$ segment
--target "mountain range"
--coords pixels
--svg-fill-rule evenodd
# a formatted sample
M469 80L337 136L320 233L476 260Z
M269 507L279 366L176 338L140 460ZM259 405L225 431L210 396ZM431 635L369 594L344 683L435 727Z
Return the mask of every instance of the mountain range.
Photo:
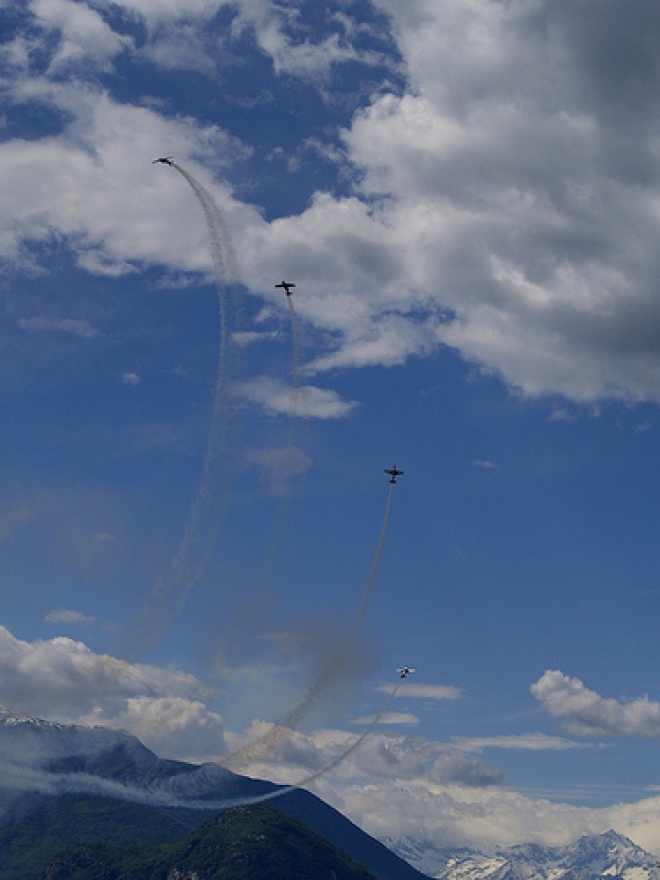
M182 843L195 849L197 832L211 836L219 847L217 816L222 807L245 806L266 796L275 796L268 810L268 832L260 831L252 840L270 839L271 849L279 842L281 864L286 864L286 850L295 836L291 828L305 825L305 839L298 854L299 865L313 863L314 852L330 863L338 878L376 877L382 880L422 880L425 876L311 793L241 776L214 764L197 765L159 758L136 738L124 732L49 722L1 709L0 718L0 880L35 880L39 877L120 877L113 866L138 856L126 854L126 849L138 849L145 859L179 859L178 849L144 853L144 848ZM240 878L237 865L208 877ZM278 874L252 872L251 877L277 878ZM81 860L91 859L98 869L80 867ZM255 821L253 812L236 814ZM77 848L73 863L61 861L71 858L72 848ZM193 876L197 869L186 872L171 876ZM99 854L98 845L112 848ZM131 879L143 876L138 873L129 873ZM295 876L287 870L281 877ZM312 878L322 874L300 874Z
M0 709L0 880L82 880L86 878L151 878L220 878L224 880L334 877L338 880L422 880L433 877L450 880L660 880L656 858L614 831L585 837L570 846L552 847L528 844L502 849L488 855L468 850L441 850L428 841L400 838L378 842L312 793L234 774L217 764L198 765L159 758L135 737L121 731L50 722Z
M657 858L618 833L610 830L602 834L582 836L577 842L564 846L549 847L536 844L526 844L505 848L498 848L495 854L489 855L465 849L455 850L442 850L410 840L396 841L396 851L432 876L441 880L603 880L660 880Z

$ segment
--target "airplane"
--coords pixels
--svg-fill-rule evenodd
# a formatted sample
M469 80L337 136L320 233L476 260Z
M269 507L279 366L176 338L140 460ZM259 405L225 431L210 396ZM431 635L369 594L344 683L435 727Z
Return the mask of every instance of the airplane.
M154 160L153 160L152 164L160 163L165 164L171 166L173 163L173 159L172 155L167 157L161 157Z
M391 469L384 469L384 472L391 476L390 483L395 484L396 482L396 477L404 474L404 471L398 470L395 466Z
M403 666L405 667L397 669L400 678L402 679L406 677L410 674L415 672L415 669L407 666Z
M291 289L296 287L295 283L283 281L281 283L273 285L277 288L283 288L287 296L292 296Z

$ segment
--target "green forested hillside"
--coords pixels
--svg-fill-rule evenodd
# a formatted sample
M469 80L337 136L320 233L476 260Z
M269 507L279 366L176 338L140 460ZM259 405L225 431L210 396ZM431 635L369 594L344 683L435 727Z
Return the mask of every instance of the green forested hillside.
M80 845L59 855L39 876L39 880L163 880L173 877L200 880L323 880L375 880L375 876L352 860L341 850L300 823L284 815L273 807L261 804L233 808L206 822L184 838L174 842L134 848L118 847L107 845Z
M102 843L128 847L153 843L160 843L183 837L200 823L200 811L172 810L91 795L64 794L56 797L25 796L14 801L8 815L0 825L0 880L33 880L58 852L80 843Z

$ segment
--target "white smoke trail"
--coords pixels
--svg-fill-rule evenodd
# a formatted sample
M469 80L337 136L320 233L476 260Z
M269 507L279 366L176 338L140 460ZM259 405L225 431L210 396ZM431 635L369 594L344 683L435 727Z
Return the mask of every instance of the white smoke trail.
M392 504L394 488L394 484L390 484L387 503L378 545L371 567L363 593L360 605L353 620L344 652L347 656L353 646L358 633L359 628L365 615L374 585L383 550L389 522Z
M296 454L295 443L296 427L301 414L299 410L301 397L304 391L301 372L301 352L299 323L291 296L287 294L286 298L290 317L292 341L292 387L287 418L286 442L283 454L281 469L285 475L295 473L296 468L291 466ZM291 487L283 481L276 508L265 558L262 578L264 599L269 589L284 540L287 527L290 523Z
M367 727L353 743L327 765L293 784L279 787L263 795L209 799L208 794L221 789L224 785L230 788L235 785L234 777L222 765L203 765L190 773L181 774L168 779L155 780L146 785L116 781L85 772L65 773L50 772L39 768L4 760L0 761L3 787L11 791L33 791L54 796L79 793L128 801L159 807L178 807L203 810L220 810L236 806L255 804L273 799L310 784L335 768L357 749L378 724L393 701L401 685L399 681L380 710Z
M324 690L343 673L358 635L359 629L367 609L382 554L390 516L394 487L392 483L389 491L385 514L377 548L370 570L360 604L351 624L348 634L339 649L325 665L301 701L276 723L260 738L228 755L223 761L223 765L230 768L239 767L246 763L251 763L266 754L287 736L290 730L296 729L318 702Z
M295 788L299 788L312 783L319 778L325 775L335 768L357 749L379 723L389 708L395 698L400 687L403 681L398 681L383 706L363 732L350 746L331 762L321 769L290 786L281 792L273 793L272 797L277 797Z
M356 751L379 723L389 708L403 683L399 680L381 708L361 734L343 751L329 763L295 783L283 786L264 794L245 797L213 800L204 798L208 792L218 788L223 781L218 765L212 765L192 774L180 775L163 783L166 789L176 795L176 804L207 809L223 809L235 806L250 805L274 799L310 784L329 773ZM287 735L292 731L288 730Z
M4 760L0 764L3 789L19 792L26 791L33 791L44 794L57 796L67 794L81 793L103 797L108 797L150 805L167 807L172 805L172 795L165 790L153 787L118 782L89 773L81 772L56 773Z
M221 212L211 196L193 176L178 164L171 162L171 166L186 180L198 200L204 215L217 286L220 323L220 337L217 374L208 440L201 477L190 510L188 521L176 553L167 572L156 581L133 629L118 639L119 653L131 661L159 640L179 615L190 591L201 577L214 547L229 503L233 474L236 468L232 450L237 444L230 442L232 430L238 430L229 407L229 365L228 361L229 325L227 286L228 278L233 282L238 281L238 268L230 235Z

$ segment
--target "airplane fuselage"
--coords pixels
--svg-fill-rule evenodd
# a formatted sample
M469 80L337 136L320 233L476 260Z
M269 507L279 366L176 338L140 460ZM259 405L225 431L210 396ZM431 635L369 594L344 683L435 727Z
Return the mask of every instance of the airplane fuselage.
M285 292L287 296L292 296L292 288L295 288L295 283L283 281L274 285L277 288L282 288Z
M396 480L397 476L403 475L404 471L398 470L395 466L391 469L384 469L384 472L391 476L389 483L396 484Z

